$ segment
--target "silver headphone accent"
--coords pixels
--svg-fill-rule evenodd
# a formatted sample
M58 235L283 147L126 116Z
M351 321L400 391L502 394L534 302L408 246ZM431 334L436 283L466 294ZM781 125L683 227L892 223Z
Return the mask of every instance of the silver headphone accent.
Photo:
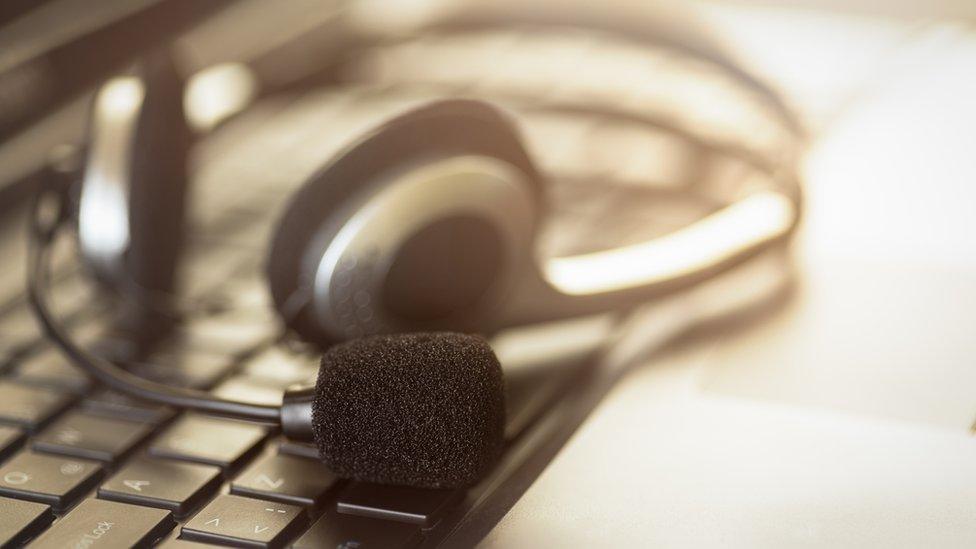
M318 235L308 255L320 258L313 283L313 305L322 328L344 339L370 333L396 331L400 327L397 319L371 303L380 299L383 284L397 253L408 238L435 221L453 216L465 216L484 220L496 231L502 243L504 265L513 266L523 262L535 230L534 198L522 174L502 161L485 157L464 156L444 159L409 167L379 183L380 190L363 199L351 201L336 217L340 222L335 232L325 231ZM514 284L512 268L504 269L479 301L476 307L484 316Z
M116 281L124 268L125 255L131 242L129 197L134 145L139 113L145 97L145 86L139 78L132 76L113 78L101 88L96 97L91 117L91 137L79 200L78 223L78 238L82 255L98 277L108 281Z

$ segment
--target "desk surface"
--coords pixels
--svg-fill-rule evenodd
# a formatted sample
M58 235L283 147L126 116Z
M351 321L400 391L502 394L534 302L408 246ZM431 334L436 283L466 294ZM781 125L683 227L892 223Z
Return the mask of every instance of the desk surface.
M796 98L807 98L815 137L806 165L810 209L796 247L800 277L798 296L765 324L636 368L616 387L484 543L486 547L558 546L831 547L976 547L976 443L969 430L976 416L976 346L971 335L976 313L976 241L972 238L976 207L976 36L947 23L922 27L812 16L796 34L797 60L834 78L817 79L786 69L781 85ZM766 69L789 65L790 42L766 52ZM718 10L711 14L717 25L743 21L748 15ZM766 14L750 8L756 18L788 23L782 12ZM743 51L759 51L761 43L732 39ZM856 41L845 59L844 36Z

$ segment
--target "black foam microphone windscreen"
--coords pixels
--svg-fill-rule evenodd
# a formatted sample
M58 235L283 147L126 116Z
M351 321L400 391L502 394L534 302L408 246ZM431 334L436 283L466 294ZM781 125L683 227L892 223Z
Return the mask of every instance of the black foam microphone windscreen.
M313 402L312 431L322 459L338 476L371 482L429 488L450 488L470 486L484 476L497 459L502 447L505 415L503 376L500 365L487 341L480 337L453 333L419 333L368 337L332 347L323 357Z

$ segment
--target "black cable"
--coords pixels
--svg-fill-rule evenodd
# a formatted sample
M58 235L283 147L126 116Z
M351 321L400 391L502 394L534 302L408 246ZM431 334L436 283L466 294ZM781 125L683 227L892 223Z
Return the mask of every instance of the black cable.
M53 341L70 362L85 371L99 382L113 390L141 399L168 406L236 419L280 424L280 407L218 398L206 392L175 387L154 382L130 373L110 362L94 355L80 347L64 329L52 313L47 300L47 292L50 276L50 252L59 228L64 225L63 212L58 212L57 216L46 222L44 218L44 197L56 194L49 191L40 191L35 199L30 216L27 282L29 302L46 335ZM64 208L62 199L57 206Z

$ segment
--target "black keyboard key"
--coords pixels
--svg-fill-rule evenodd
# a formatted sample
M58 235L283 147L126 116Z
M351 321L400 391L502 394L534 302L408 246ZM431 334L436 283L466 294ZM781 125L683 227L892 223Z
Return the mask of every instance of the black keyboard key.
M303 442L299 442L288 440L283 440L279 445L279 452L285 454L297 456L316 460L320 459L318 447L313 444Z
M230 495L219 496L183 526L181 537L190 540L245 547L281 547L305 526L306 518L302 508L285 504L270 502Z
M249 378L273 387L284 388L296 384L314 381L317 374L320 358L312 355L300 354L277 346L268 348L250 359L243 365L241 373Z
M267 382L242 376L235 376L224 381L212 390L213 395L230 400L238 400L260 404L275 405L281 405L283 398L284 388L276 386Z
M296 549L340 548L357 549L403 549L416 546L421 540L421 530L413 525L333 512L322 516L291 548Z
M75 548L96 549L100 548L111 549L127 547L147 547L170 532L175 525L170 513L165 510L133 506L115 502L93 499L88 499L81 503L63 518L38 537L31 547L37 549L52 549Z
M219 468L203 465L139 458L129 463L99 488L98 497L120 502L161 508L170 510L178 517L183 517L190 513L206 500L221 484L221 472Z
M136 337L122 333L105 333L93 338L90 342L81 344L91 353L104 359L117 364L127 364L137 359L144 350L147 344L145 341L141 341Z
M13 349L20 350L31 346L40 340L41 334L34 316L25 304L16 309L5 313L0 319L0 340L4 341L4 346Z
M277 324L260 318L251 318L246 315L234 314L230 313L195 319L183 325L175 341L175 346L189 350L198 350L226 356L238 355L255 348L262 342L266 341L275 335L278 329Z
M73 398L70 394L48 388L28 386L4 380L0 382L0 423L19 426L30 431L37 429L71 404Z
M255 425L192 415L188 415L178 420L161 435L150 444L149 453L154 456L181 460L217 466L233 470L260 450L261 445L267 434L265 428Z
M53 514L49 506L37 503L0 497L0 547L10 547L17 546L34 537L48 525L53 519Z
M92 381L84 372L68 363L59 352L53 349L49 349L26 359L17 366L13 375L13 379L26 385L33 385L49 387L78 394L86 393L92 386Z
M82 407L91 414L127 419L144 423L161 424L171 419L176 413L168 407L135 400L125 395L107 390L102 390L83 401Z
M16 428L0 426L0 460L4 459L18 449L22 444L25 438L24 433Z
M50 298L56 309L63 318L72 317L91 304L95 295L94 280L83 272L77 271L57 278L51 290Z
M249 467L232 483L231 492L235 494L278 501L295 505L311 506L318 503L336 483L336 477L325 465L320 462L287 455L271 454L257 461Z
M69 507L78 498L94 486L101 474L101 466L94 462L39 454L29 451L22 451L0 468L0 495L44 503L52 506L57 513Z
M101 461L112 462L123 457L144 440L152 431L151 425L109 418L93 416L80 412L72 411L56 420L35 438L32 445L35 450Z
M210 354L192 354L172 355L165 353L161 353L146 361L129 364L129 370L136 374L161 383L202 390L211 388L231 371L234 365L233 361L226 356Z
M339 497L337 503L337 510L342 513L399 521L429 527L436 523L437 519L456 501L465 493L461 490L446 490L425 489L397 486L388 486L354 481Z

